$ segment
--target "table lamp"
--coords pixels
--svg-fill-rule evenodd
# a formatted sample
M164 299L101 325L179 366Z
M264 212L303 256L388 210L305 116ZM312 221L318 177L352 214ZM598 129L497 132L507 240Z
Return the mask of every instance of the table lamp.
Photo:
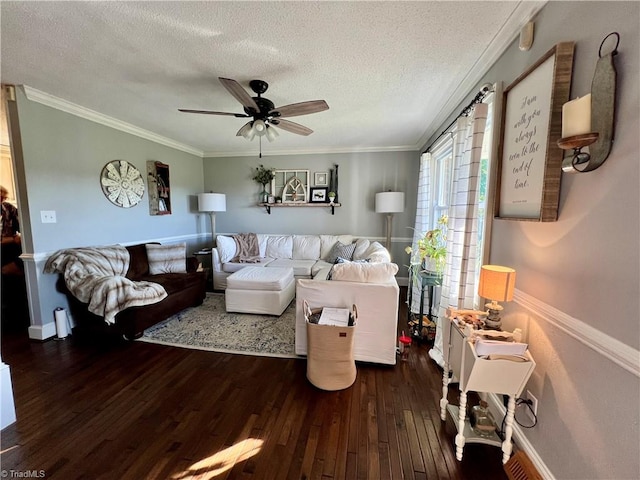
M516 274L514 269L507 267L495 265L484 265L481 267L478 291L478 295L483 298L490 300L485 306L488 310L485 322L485 327L489 329L501 330L501 322L500 313L504 308L496 302L511 301L513 298Z
M390 253L391 251L391 242L392 220L393 213L400 213L404 211L404 192L398 192L388 191L375 194L375 209L376 213L387 213L386 226L386 246Z
M215 212L222 212L226 211L226 195L219 193L202 193L198 195L198 210L202 212L206 212L210 213L212 236L212 246L215 246L215 241L216 237L215 232Z

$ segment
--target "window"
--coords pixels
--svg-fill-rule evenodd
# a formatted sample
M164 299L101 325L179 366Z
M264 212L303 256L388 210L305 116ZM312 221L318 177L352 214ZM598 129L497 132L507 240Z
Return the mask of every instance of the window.
M437 222L442 216L448 214L452 198L454 159L454 124L431 149L431 154L423 155L420 173L416 224L416 237L429 230L437 228ZM494 125L494 94L488 94L482 102L488 105L487 120L484 133L481 157L478 199L477 237L475 242L471 242L478 250L475 257L477 262L475 286L474 291L477 292L477 285L480 268L483 262L484 246L486 238L487 215L491 214L490 209L487 203L491 161L490 163ZM478 306L480 300L476 293L474 304Z

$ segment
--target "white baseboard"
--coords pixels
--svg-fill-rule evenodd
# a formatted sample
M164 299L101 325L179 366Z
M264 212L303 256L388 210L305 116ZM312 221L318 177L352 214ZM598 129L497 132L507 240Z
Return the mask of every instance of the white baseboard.
M518 446L518 448L526 453L544 480L554 480L556 479L538 454L533 445L528 440L524 434L522 429L514 420L512 439ZM493 393L487 394L487 402L496 419L502 419L506 414L506 408L503 403L502 396ZM497 416L495 412L498 412Z
M56 329L55 322L51 322L43 325L33 325L28 328L28 334L30 339L36 340L43 341L56 336Z

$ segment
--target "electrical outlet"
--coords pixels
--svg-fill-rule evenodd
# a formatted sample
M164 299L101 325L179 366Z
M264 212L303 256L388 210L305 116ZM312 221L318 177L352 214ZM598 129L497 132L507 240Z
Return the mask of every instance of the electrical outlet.
M41 211L41 222L44 223L56 223L56 211Z
M526 407L526 414L529 419L533 422L535 421L534 415L538 416L537 415L538 401L536 397L528 390L527 389L526 395L526 399L531 401L531 405ZM532 413L533 410L533 415Z

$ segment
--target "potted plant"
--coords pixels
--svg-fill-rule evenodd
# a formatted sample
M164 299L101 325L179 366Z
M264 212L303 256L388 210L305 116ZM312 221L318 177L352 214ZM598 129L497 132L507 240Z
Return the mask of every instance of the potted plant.
M427 231L417 242L417 251L414 252L410 246L405 249L406 253L411 255L411 262L410 268L415 271L416 266L418 269L436 273L438 276L443 274L446 258L446 233L448 221L448 217L444 215L439 218L435 229Z
M332 191L331 191L329 192L328 193L328 197L331 204L333 204L334 201L336 196L336 193Z
M262 191L260 194L260 203L267 203L269 194L266 190L266 185L274 179L275 175L273 169L266 168L261 164L256 169L255 174L251 179L262 185Z

